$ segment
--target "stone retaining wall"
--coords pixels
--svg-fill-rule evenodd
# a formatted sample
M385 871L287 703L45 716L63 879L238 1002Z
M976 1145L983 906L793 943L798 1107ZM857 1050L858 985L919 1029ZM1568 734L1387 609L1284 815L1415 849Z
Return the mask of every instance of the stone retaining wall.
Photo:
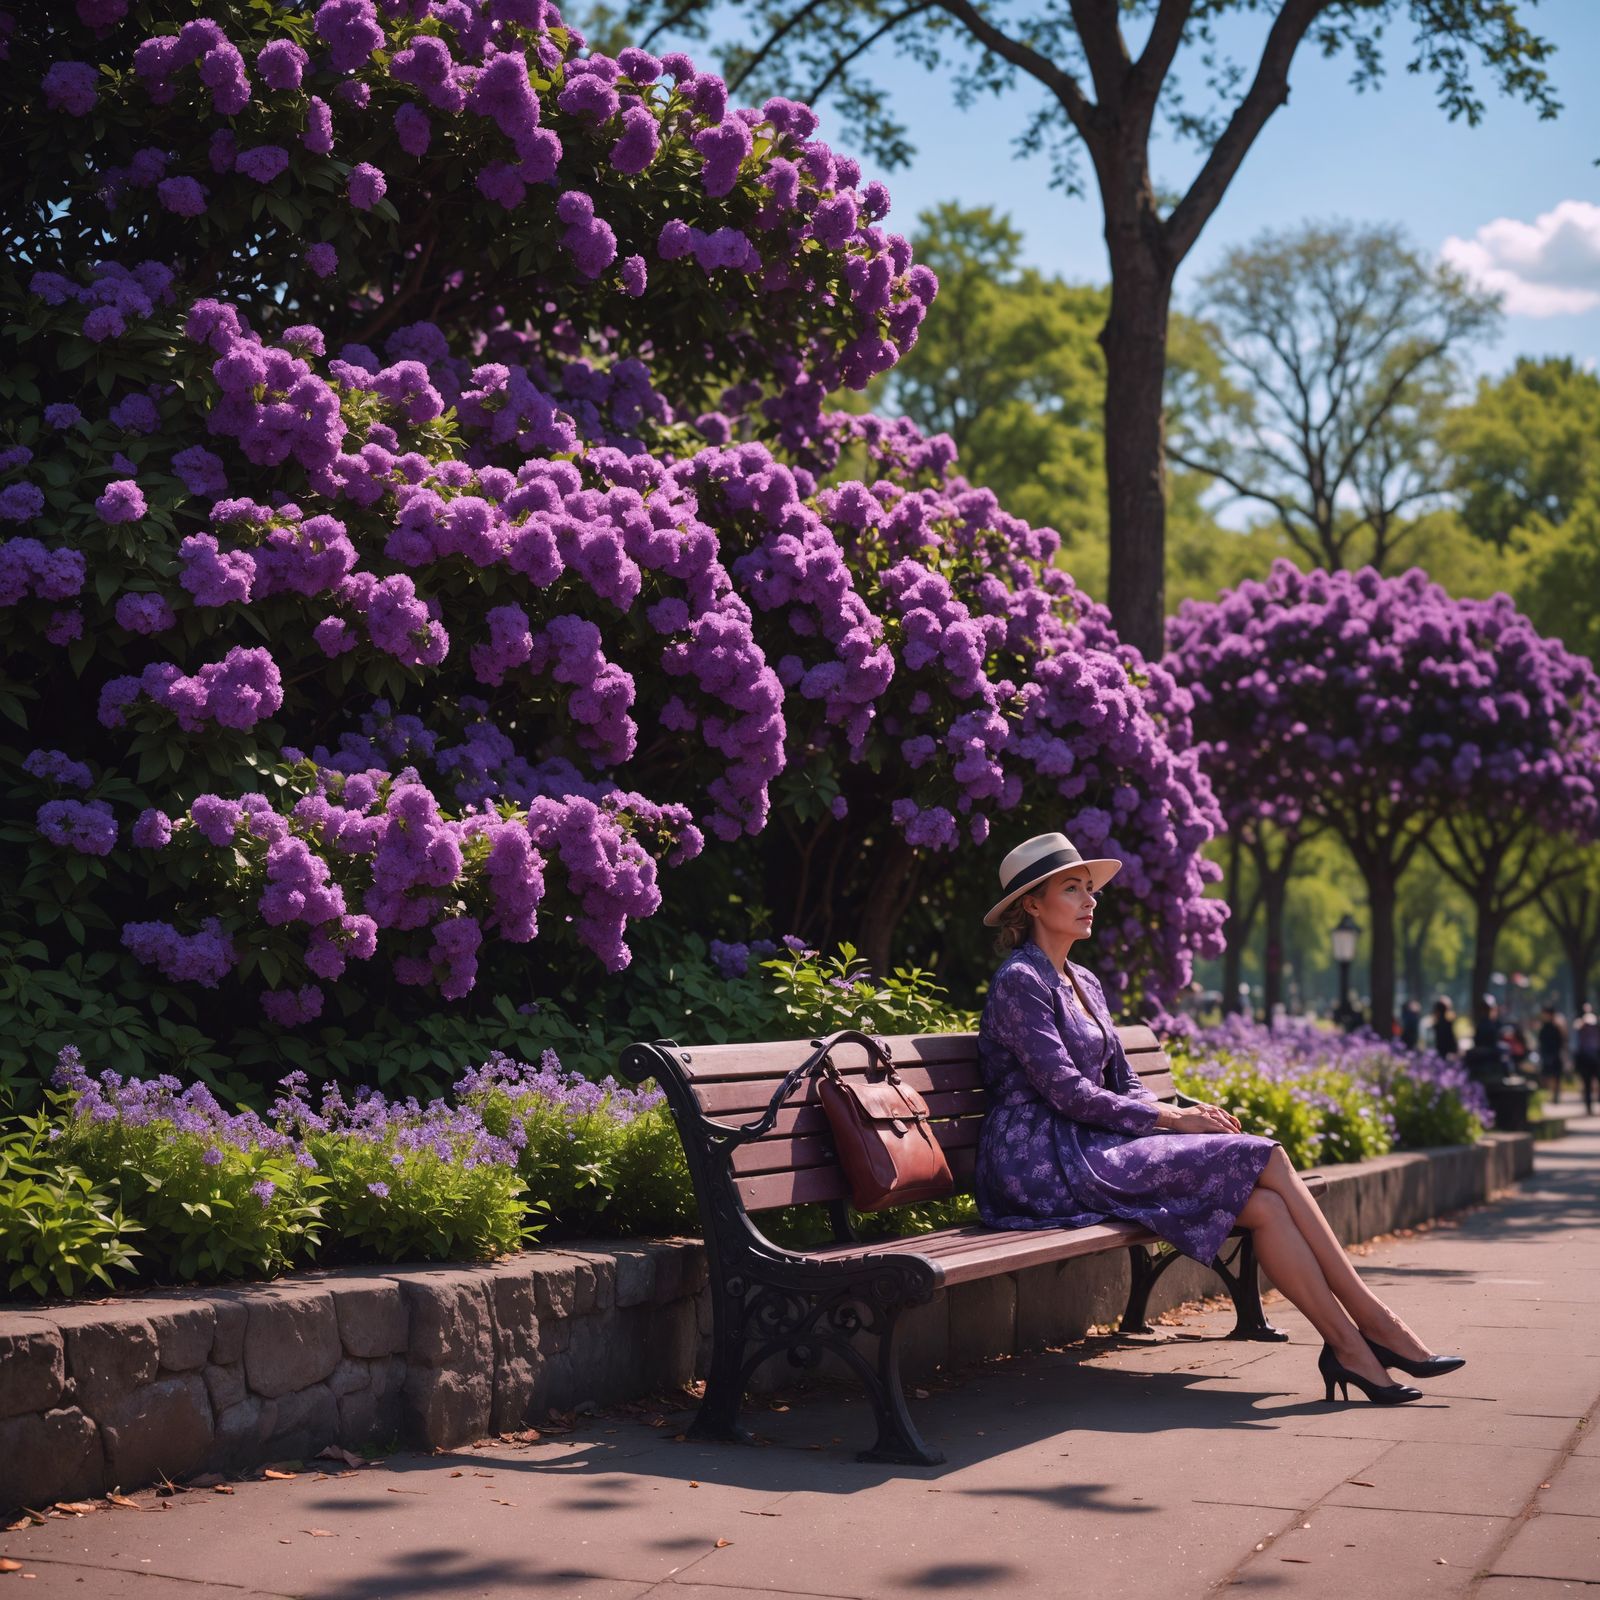
M299 1275L279 1283L38 1308L0 1308L0 1507L34 1506L211 1471L236 1471L276 1460L311 1457L324 1447L450 1446L535 1423L551 1409L613 1402L683 1385L702 1370L709 1316L704 1252L697 1241L671 1240L535 1250L482 1266L381 1268ZM1125 1252L958 1287L917 1311L908 1326L905 1365L912 1374L1081 1336L1089 1325L1115 1320L1127 1292ZM1533 1139L1527 1135L1494 1135L1482 1145L1403 1154L1329 1171L1324 1209L1347 1244L1483 1200L1532 1170ZM1152 1299L1153 1312L1217 1290L1214 1274L1185 1261L1166 1273Z

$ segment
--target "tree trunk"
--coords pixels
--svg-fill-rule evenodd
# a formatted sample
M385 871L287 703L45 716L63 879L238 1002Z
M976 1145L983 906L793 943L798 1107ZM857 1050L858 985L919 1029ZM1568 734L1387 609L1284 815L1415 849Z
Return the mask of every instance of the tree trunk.
M1489 992L1492 974L1494 970L1500 918L1491 898L1480 895L1475 896L1475 919L1471 1000L1475 1012L1483 996Z
M1119 637L1152 661L1164 654L1165 458L1164 384L1172 273L1158 255L1159 245L1148 237L1143 208L1135 206L1129 222L1116 225L1108 214L1107 237L1113 266L1110 312L1099 338L1106 359L1105 444L1109 518L1109 605Z
M859 932L859 949L873 974L881 978L891 972L894 937L899 923L910 905L921 871L921 859L895 830L882 844L882 861L873 879L861 917Z
M1243 952L1249 936L1254 914L1242 915L1240 890L1243 848L1237 833L1229 836L1226 898L1231 912L1225 927L1225 947L1223 956L1221 1009L1225 1016L1239 1011L1239 990L1242 979Z
M1423 1003L1424 977L1422 963L1423 952L1431 925L1432 917L1425 917L1417 922L1412 929L1402 929L1401 939L1404 980L1408 998Z
M1372 864L1366 873L1371 929L1369 988L1370 992L1369 1025L1385 1041L1391 1037L1395 1013L1396 965L1396 942L1395 933L1397 890L1396 874L1391 864Z
M1268 1029L1272 1028L1282 991L1282 941L1285 916L1286 893L1289 874L1287 859L1278 869L1263 874L1262 886L1265 926L1265 946L1263 960L1263 997L1264 1019Z

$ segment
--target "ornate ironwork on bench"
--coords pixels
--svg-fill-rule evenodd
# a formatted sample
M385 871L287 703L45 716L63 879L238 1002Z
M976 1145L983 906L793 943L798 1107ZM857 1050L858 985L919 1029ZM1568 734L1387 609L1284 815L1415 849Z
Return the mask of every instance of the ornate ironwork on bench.
M1178 1254L1140 1226L1116 1222L1083 1228L1009 1232L969 1225L905 1238L861 1242L851 1231L845 1182L813 1078L791 1085L786 1081L817 1040L686 1048L667 1040L630 1045L621 1055L621 1070L632 1082L654 1077L666 1093L692 1176L709 1260L713 1313L712 1356L704 1397L691 1432L702 1439L749 1440L737 1416L750 1375L766 1360L780 1354L798 1368L812 1368L829 1352L857 1371L875 1408L879 1436L861 1460L936 1466L945 1458L921 1439L902 1391L897 1334L903 1314L947 1287L1082 1256L1127 1249L1133 1274L1121 1329L1146 1333L1149 1293ZM987 1105L973 1034L894 1037L887 1041L902 1078L926 1098L960 1192L971 1192L977 1137ZM1232 1298L1237 1321L1229 1337L1264 1341L1286 1338L1265 1319L1250 1232L1240 1229L1212 1265ZM836 1242L820 1248L788 1249L767 1239L753 1218L762 1211L805 1202L828 1206ZM1134 1070L1159 1099L1180 1103L1167 1058L1148 1027L1118 1029ZM861 1044L840 1043L832 1059L844 1073L866 1072L870 1060Z

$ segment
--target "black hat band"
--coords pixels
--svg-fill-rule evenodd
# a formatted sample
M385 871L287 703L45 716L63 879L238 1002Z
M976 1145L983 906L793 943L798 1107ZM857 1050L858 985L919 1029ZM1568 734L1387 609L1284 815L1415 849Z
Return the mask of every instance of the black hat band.
M1014 876L1003 888L1003 898L1065 867L1086 865L1077 850L1058 850L1031 863Z

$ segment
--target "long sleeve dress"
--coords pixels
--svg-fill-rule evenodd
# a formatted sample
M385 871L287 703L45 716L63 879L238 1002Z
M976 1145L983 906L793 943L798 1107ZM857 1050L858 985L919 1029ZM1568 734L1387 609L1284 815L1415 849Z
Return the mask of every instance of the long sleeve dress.
M1116 1217L1143 1225L1187 1255L1209 1263L1230 1234L1274 1147L1274 1141L1253 1135L1154 1133L1158 1104L1133 1071L1117 1037L1100 984L1085 968L1070 965L1091 1010L1086 1015L1066 979L1038 946L1028 941L1003 961L991 985L979 1030L979 1062L992 1103L979 1139L975 1188L980 1218L990 1227L1014 1229L1088 1225Z

